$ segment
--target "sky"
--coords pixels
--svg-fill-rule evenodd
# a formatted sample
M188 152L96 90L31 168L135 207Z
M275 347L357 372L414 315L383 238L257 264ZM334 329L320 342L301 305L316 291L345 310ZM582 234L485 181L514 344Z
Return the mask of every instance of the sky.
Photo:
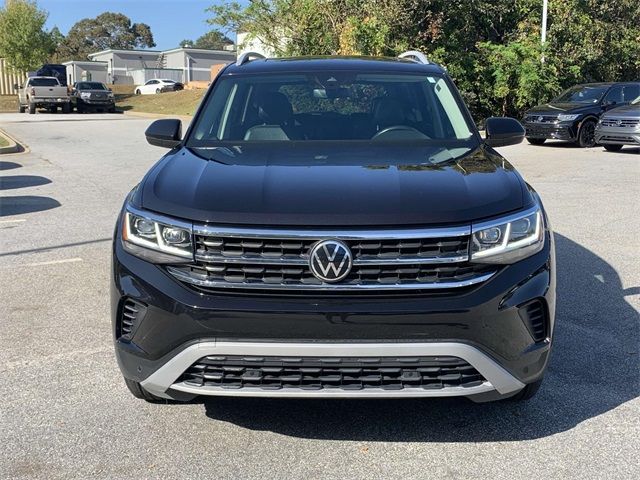
M78 21L85 18L94 18L101 13L108 11L125 14L131 19L132 23L145 23L149 25L154 36L157 51L178 47L180 42L184 39L194 40L212 28L205 21L210 15L204 10L215 3L222 3L215 0L37 0L38 6L50 13L46 26L47 30L56 25L65 36L70 27Z

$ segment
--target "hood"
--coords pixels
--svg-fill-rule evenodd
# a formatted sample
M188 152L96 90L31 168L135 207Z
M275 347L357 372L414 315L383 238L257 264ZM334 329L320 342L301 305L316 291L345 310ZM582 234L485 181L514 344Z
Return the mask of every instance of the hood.
M611 109L607 113L603 115L603 118L611 118L609 117L621 118L640 119L640 103L635 105L626 105Z
M359 226L461 224L519 209L533 202L523 181L510 164L490 149L483 147L448 150L431 146L345 146L343 142L339 149L304 145L245 145L238 147L201 150L184 148L171 152L151 170L138 190L134 202L143 208L167 215L199 222L269 226Z
M597 111L601 108L599 104L590 104L568 103L554 103L550 103L539 105L527 111L526 114L555 115L563 113L577 114L586 113Z

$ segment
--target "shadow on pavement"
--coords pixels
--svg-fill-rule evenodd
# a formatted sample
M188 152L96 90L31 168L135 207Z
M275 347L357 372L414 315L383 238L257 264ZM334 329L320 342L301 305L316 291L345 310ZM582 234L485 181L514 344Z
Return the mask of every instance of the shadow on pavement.
M61 206L59 202L49 197L25 195L27 196L14 196L0 197L0 217L43 211L52 209Z
M0 177L0 190L8 190L50 184L51 180L45 177L29 175L13 175L11 176L6 176Z
M467 442L512 441L540 438L568 430L580 423L609 411L637 397L640 393L638 314L625 298L640 291L636 285L624 291L616 271L602 259L568 238L556 234L558 273L558 300L554 350L545 381L537 396L525 403L502 402L486 404L475 404L465 399L383 400L285 400L212 397L204 400L206 415L215 420L230 422L249 429L271 431L288 436L319 439L397 442Z
M13 169L20 168L23 166L22 165L15 162L7 161L0 161L0 171L10 170Z

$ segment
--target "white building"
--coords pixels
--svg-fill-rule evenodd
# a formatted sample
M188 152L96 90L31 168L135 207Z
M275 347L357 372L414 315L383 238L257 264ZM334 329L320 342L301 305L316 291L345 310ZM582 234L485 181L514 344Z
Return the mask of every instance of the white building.
M84 81L92 81L104 83L108 83L108 66L107 62L89 61L69 61L62 64L66 66L67 74L67 79L68 85L72 85L77 82Z

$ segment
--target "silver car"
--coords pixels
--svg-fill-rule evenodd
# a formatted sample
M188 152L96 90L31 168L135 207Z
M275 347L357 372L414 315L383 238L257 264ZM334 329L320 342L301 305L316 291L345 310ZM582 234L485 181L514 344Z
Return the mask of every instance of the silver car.
M602 115L596 127L595 136L596 143L604 146L607 151L618 151L622 149L623 145L634 145L640 147L640 96L627 105L623 106L611 110Z

